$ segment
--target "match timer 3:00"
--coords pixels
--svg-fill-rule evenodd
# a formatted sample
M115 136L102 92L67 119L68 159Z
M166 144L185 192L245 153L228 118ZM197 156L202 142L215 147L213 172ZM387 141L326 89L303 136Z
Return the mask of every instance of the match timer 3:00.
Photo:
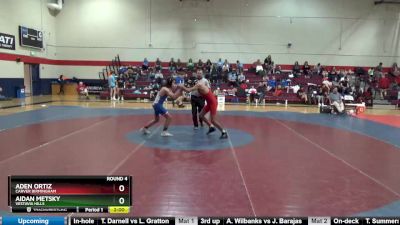
M133 201L131 193L132 191L132 176L9 176L8 182L9 186L9 195L8 202L11 212L34 212L36 213L43 212L47 213L52 212L74 212L97 213L128 213Z

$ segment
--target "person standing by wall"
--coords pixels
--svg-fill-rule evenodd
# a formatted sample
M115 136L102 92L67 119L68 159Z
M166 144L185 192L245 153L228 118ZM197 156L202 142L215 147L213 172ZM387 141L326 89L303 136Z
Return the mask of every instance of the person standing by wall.
M58 82L60 86L59 92L58 94L59 96L62 92L63 96L65 94L64 90L64 86L66 82L66 77L65 79L64 75L60 75L58 81Z
M192 116L194 128L194 129L198 129L199 125L199 121L202 128L203 127L203 123L202 119L198 117L198 113L200 113L203 108L205 104L205 100L203 96L200 95L197 89L196 89L191 92L191 98ZM210 88L210 84L208 80L204 78L202 70L197 70L196 77L197 75L197 83L199 83L203 84L209 88Z
M108 82L110 93L110 100L116 100L116 80L115 75L113 71L111 71L108 77Z

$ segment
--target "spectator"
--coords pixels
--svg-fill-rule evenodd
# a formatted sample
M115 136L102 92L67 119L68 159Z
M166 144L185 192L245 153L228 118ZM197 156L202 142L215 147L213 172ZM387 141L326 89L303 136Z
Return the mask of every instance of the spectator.
M161 83L163 79L164 78L162 73L160 72L162 71L157 71L155 75L155 77L156 83L161 84Z
M124 75L122 73L121 75L116 77L116 82L117 84L116 89L116 93L118 96L117 100L122 100L123 102L124 98L123 93L123 89L125 88L126 84L126 80Z
M375 76L374 75L374 68L371 67L368 71L368 75L371 77Z
M229 85L236 87L237 87L237 75L235 70L234 70L228 73L228 79Z
M255 102L255 98L257 93L257 90L253 87L255 86L250 86L252 87L248 90L249 98L249 102L250 104L254 102Z
M390 85L390 80L385 76L386 75L382 73L382 75L380 79L379 78L378 86L381 97L381 99L385 99L385 98L387 95L387 90L389 89Z
M153 69L149 69L148 77L148 81L153 81L155 79L155 75L156 75L155 71L161 71L159 70Z
M236 68L239 74L243 72L243 65L238 59L236 63Z
M226 73L229 72L230 68L229 62L228 62L226 58L222 67L222 72Z
M306 105L308 102L308 97L306 93L305 92L304 88L302 87L297 91L297 95Z
M248 85L246 84L250 81L248 80L247 79L245 83L244 81L241 85L240 83L240 88L244 90L248 89Z
M282 72L281 66L277 65L275 65L273 71L274 74L281 74Z
M324 99L326 95L325 94L322 86L319 86L316 91L315 98L316 96L318 106L323 106L324 104L324 100L326 99Z
M115 95L116 97L116 80L115 75L113 71L112 70L109 74L108 79L108 84L110 92L110 100L116 100Z
M60 86L59 92L58 94L59 96L62 92L63 96L65 94L64 90L64 86L66 82L66 79L64 75L60 75L58 81L58 82Z
M311 67L310 69L310 67L308 63L308 61L305 61L303 65L303 72L308 78L309 76Z
M196 66L197 68L198 71L200 68L200 70L204 70L204 64L200 58Z
M213 94L216 96L224 94L220 89L220 87L216 87L218 88L214 90Z
M354 90L353 95L355 102L360 103L364 102L363 96L363 92L361 87L358 85L356 85Z
M331 93L329 95L329 99L330 103L333 107L335 111L339 113L343 113L344 111L344 104L342 100L342 96L338 93L338 90L336 86Z
M375 71L382 72L383 72L383 64L381 61L377 67L376 65Z
M299 65L298 61L295 61L293 68L293 70L292 70L295 77L299 77L301 74L301 69Z
M218 83L218 71L217 66L216 64L212 64L211 67L210 71L211 77L211 83L216 84L214 83Z
M192 59L190 58L187 64L187 70L189 71L193 71L194 69L194 64Z
M395 77L399 77L400 73L399 67L398 67L397 63L393 63L391 70L391 75Z
M267 67L271 65L272 65L272 59L271 55L269 55L265 58L264 63L264 65Z
M328 76L328 80L333 82L334 80L334 82L338 81L337 73L336 68L335 66L334 66L331 71L330 71Z
M259 99L260 104L262 102L264 102L265 98L265 93L267 88L265 83L264 82L260 82L258 88L257 86L257 91Z
M169 68L170 72L175 72L177 70L177 66L175 60L174 62L174 58L171 58L169 64Z
M184 67L183 64L179 58L178 59L176 64L176 68L178 72L179 72L183 71Z
M363 92L363 100L365 101L366 105L367 106L371 106L372 108L373 104L373 95L372 88L370 87L368 87L366 91Z
M272 79L268 79L267 84L267 91L275 91L277 85L275 76L272 76Z
M238 78L239 83L241 83L245 81L246 79L245 74L244 76L243 71L238 72L240 73L238 77Z
M319 62L315 67L314 65L314 69L313 74L317 75L321 75L323 71L323 68Z
M207 59L207 60L204 67L206 72L206 73L211 74L211 71L212 63L210 59Z
M260 76L260 72L264 70L264 69L261 63L260 59L258 59L255 63L255 70L256 74L259 74Z
M79 96L83 96L87 98L85 99L90 99L89 96L88 90L86 86L81 80L78 84L77 89L77 93L78 91Z
M162 70L162 63L159 58L157 58L155 64L155 69L158 70Z
M145 59L144 57L144 60L142 64L142 69L143 71L147 71L149 67L149 62L146 57Z
M222 72L222 68L224 64L225 63L223 63L221 58L220 57L217 63L217 68L218 72Z

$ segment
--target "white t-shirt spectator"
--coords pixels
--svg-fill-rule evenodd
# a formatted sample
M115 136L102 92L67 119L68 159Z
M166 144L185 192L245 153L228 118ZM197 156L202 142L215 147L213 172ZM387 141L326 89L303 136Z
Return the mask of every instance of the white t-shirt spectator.
M257 72L263 71L263 66L261 65L257 65L256 68L256 73L259 73Z
M257 90L253 87L251 87L248 91L249 94L256 94L257 92Z
M163 74L161 72L157 72L155 75L155 79L157 79L158 78L163 79Z

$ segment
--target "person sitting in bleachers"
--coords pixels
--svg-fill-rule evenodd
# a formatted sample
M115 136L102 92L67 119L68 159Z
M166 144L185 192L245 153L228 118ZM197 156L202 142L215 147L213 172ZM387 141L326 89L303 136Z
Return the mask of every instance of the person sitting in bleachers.
M308 102L308 98L307 94L304 89L304 87L300 87L301 88L297 91L297 95L306 105Z
M208 74L211 74L211 69L213 64L210 59L207 59L206 63L205 64L205 70L207 71L204 71Z
M232 70L232 71L228 73L228 79L229 85L231 85L235 87L237 87L238 86L237 81L237 77L236 70Z
M313 75L322 75L322 73L324 70L320 63L318 63L318 64L314 66L313 73Z
M245 74L244 76L243 71L238 72L240 73L238 77L238 82L241 83L245 81L246 79Z
M228 61L227 60L226 58L222 67L222 72L225 73L229 72L230 70L230 66Z
M169 64L169 71L171 72L175 72L177 70L177 66L175 60L174 62L174 58L171 58Z
M294 65L293 66L292 72L293 72L294 77L299 77L301 74L301 69L299 65L298 61L295 61Z
M236 69L238 73L239 73L243 72L244 66L243 68L243 63L241 63L238 59L236 62Z
M205 65L204 64L200 58L196 66L196 70L200 70L198 69L203 70L204 70Z
M252 87L248 90L249 98L249 102L250 104L255 102L255 98L257 94L257 90L253 87L255 86L250 86Z
M259 58L255 63L255 70L256 74L260 74L263 70L264 72L264 68L261 63L260 59Z
M224 63L223 62L221 58L220 57L216 64L216 69L217 67L218 72L222 72L222 68Z
M397 63L393 63L390 74L395 77L399 77L400 75L400 71L398 66Z
M264 102L266 89L267 89L266 83L262 82L259 82L259 86L257 88L257 93L259 98L259 102L261 103Z
M363 93L363 101L365 101L366 105L367 106L371 106L372 108L373 104L373 96L372 87L368 87Z
M176 64L176 71L179 72L183 71L184 70L184 66L180 59L178 57Z
M155 79L156 83L161 84L161 83L164 78L163 73L162 75L161 71L157 71L155 75Z
M142 64L142 69L143 71L147 71L149 67L149 62L146 57L145 59L144 57L144 60Z
M355 102L360 103L365 102L365 100L363 98L363 92L362 88L358 85L356 85L353 92L353 96L355 100Z
M308 63L308 61L305 61L303 65L303 72L306 78L310 78L310 71L311 69Z
M193 71L194 69L194 64L192 59L190 58L187 64L187 70L189 71Z
M276 80L275 76L272 76L272 79L268 79L267 82L267 91L275 91L276 85L277 87Z
M334 109L335 112L342 113L344 112L344 106L343 99L342 95L338 92L338 88L336 87L334 87L332 91L329 95L330 106L331 105L332 105Z
M88 90L85 84L81 81L78 84L77 89L78 95L81 96L86 97L86 99L90 99L89 96Z
M271 66L272 66L272 59L271 55L268 55L264 60L264 65L265 69L266 69Z
M160 59L158 58L157 57L155 64L155 70L162 70L162 63Z
M389 89L390 85L390 80L386 77L384 73L382 73L380 80L379 78L378 86L381 97L381 99L385 99L385 98L387 95L387 90Z
M281 66L274 64L274 68L272 73L275 74L281 74L282 72Z
M240 86L240 88L246 91L248 88L247 82L248 84L249 82L249 80L245 80L247 81L241 83Z
M332 82L337 82L338 80L338 74L336 70L336 69L335 65L330 72L329 70L328 76L328 80Z

